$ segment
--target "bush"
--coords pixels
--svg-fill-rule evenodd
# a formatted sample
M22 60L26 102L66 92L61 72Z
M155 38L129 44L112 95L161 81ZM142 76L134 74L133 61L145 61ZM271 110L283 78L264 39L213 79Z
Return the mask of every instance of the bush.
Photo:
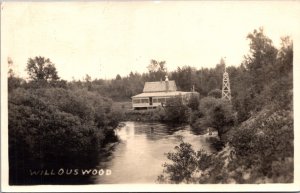
M166 113L164 108L162 107L157 107L156 109L140 110L132 110L126 111L124 115L124 119L128 120L137 121L166 121Z
M211 90L208 94L208 97L211 97L219 99L222 97L222 91L219 89L213 89L215 90Z
M190 115L190 113L189 108L185 105L184 105L181 97L180 96L176 96L178 97L175 97L168 99L165 107L166 115L166 116L165 120L168 121L175 123L187 123L189 119Z
M226 182L227 178L225 172L222 171L225 163L224 159L216 156L215 154L210 154L202 150L196 152L189 143L181 142L179 146L175 146L175 152L170 152L166 154L171 163L166 163L163 165L164 169L162 174L158 176L157 181L160 183L177 183L215 183Z
M207 98L203 98L200 102L200 111L204 116L200 118L201 127L212 127L216 129L217 129L219 137L222 138L223 135L234 125L235 121L234 113L233 113L231 104L228 102L221 99L217 99L212 97L205 97Z
M168 159L172 161L172 163L170 164L166 163L162 166L165 168L163 172L168 176L162 175L161 174L158 178L159 183L163 183L167 181L173 183L177 183L177 184L182 182L189 183L191 182L193 177L192 176L195 171L196 171L197 167L197 162L196 153L192 148L191 144L186 143L182 142L179 146L175 146L175 152L170 152L166 154Z
M231 104L225 101L220 100L215 106L212 106L207 115L209 120L208 122L209 126L214 128L217 129L219 137L222 138L223 135L233 126L235 121L234 116L232 110Z
M192 94L191 97L188 102L187 106L193 110L193 111L197 111L199 108L199 96L194 94Z
M17 88L21 86L23 84L24 84L25 81L23 79L12 76L8 77L8 92L12 91L12 90Z
M200 102L200 110L203 114L207 114L207 111L217 104L219 101L220 100L212 97L205 97L201 99Z
M197 120L203 116L203 114L199 111L192 111L190 118L190 124L194 124Z

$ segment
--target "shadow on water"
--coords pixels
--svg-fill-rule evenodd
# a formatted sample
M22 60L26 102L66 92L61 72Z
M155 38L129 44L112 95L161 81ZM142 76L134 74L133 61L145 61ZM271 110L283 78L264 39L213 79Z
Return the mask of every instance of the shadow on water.
M110 159L113 151L113 147L112 145L108 152L107 146L100 150L100 154L91 155L88 157L72 159L51 159L51 162L47 161L39 161L33 160L25 162L12 162L10 159L9 178L9 184L12 185L73 185L94 184L94 180L90 176L100 175L104 171L97 167L100 160L101 161L106 161ZM31 160L27 158L23 160Z
M150 140L159 140L166 137L171 136L176 132L186 128L186 126L177 125L171 124L173 125L169 124L156 123L150 122L152 123L144 123L136 122L138 123L134 123L134 128L130 128L133 129L134 129L135 135L144 135Z
M211 147L204 135L197 135L188 125L179 125L158 123L124 122L123 126L115 129L115 133L119 140L118 142L108 144L98 152L99 154L90 156L89 158L65 161L59 160L40 169L35 170L34 164L24 167L20 170L10 170L10 182L14 182L13 185L63 184L109 184L132 183L154 183L160 173L161 174L163 169L162 164L168 161L165 155L168 152L173 151L175 146L180 144L180 141L183 140L191 144L195 150L203 149L207 151L212 151ZM35 173L33 175L31 168ZM15 168L21 168L18 166Z

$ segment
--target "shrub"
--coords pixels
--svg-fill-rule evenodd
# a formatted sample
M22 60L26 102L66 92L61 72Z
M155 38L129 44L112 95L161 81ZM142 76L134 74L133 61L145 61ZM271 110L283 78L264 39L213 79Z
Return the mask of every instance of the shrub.
M190 124L194 124L197 120L203 116L201 112L199 111L192 111L191 115L190 116Z
M222 91L219 89L213 89L215 90L211 90L208 94L208 97L213 97L219 99L222 97Z
M8 92L10 92L14 89L18 88L19 87L23 84L24 84L25 81L22 79L17 77L11 76L9 77L8 78Z
M234 125L235 119L234 114L232 110L231 104L226 101L223 100L210 97L205 97L207 98L203 98L200 102L200 109L201 113L205 116L201 119L202 127L212 127L216 129L217 129L219 137L222 138L222 134L223 135Z
M199 96L194 94L192 94L191 97L188 102L187 106L193 110L194 111L198 110L199 108Z
M220 100L212 97L205 97L201 99L200 102L200 110L203 114L207 114L207 111L217 104L218 102Z
M175 146L175 152L170 152L166 154L168 159L172 162L163 164L164 169L162 174L156 179L160 183L211 183L215 183L226 182L227 178L223 169L225 163L223 158L218 157L214 154L207 153L206 151L202 150L196 152L189 143L181 142L179 146Z
M219 137L222 138L222 137L234 124L234 116L233 114L231 105L227 102L223 101L220 101L208 111L208 122L209 126L213 127L213 128L217 129Z
M158 177L158 182L163 183L167 181L173 183L182 183L180 182L190 183L192 180L193 173L196 171L197 167L197 162L196 153L192 148L191 144L186 143L182 142L179 146L175 146L175 152L170 152L166 154L168 159L172 161L172 163L170 164L166 163L162 166L165 168L163 172L168 176L162 175Z
M165 107L166 115L166 121L170 121L176 123L187 123L189 119L190 114L189 109L186 105L184 105L181 97L180 96L176 96L178 97L175 97L168 99Z
M164 108L162 107L157 107L156 109L140 110L129 110L124 113L124 119L128 120L139 121L166 121L166 113Z

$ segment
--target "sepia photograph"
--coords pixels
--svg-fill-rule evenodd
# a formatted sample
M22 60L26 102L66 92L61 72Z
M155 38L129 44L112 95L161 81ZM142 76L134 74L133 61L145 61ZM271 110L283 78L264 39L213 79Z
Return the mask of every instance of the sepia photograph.
M79 1L1 1L1 183L3 191L95 191L125 191L169 191L284 190L300 190L299 179L299 156L296 149L299 141L294 121L297 99L297 63L299 63L300 13L300 1ZM248 185L242 189L237 189L242 185Z

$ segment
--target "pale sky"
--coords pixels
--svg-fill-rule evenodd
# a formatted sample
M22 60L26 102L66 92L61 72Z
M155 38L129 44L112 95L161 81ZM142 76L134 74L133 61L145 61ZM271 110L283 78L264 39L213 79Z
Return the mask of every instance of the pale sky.
M226 64L237 66L243 61L243 56L249 53L249 42L246 38L247 34L263 25L266 35L272 39L275 46L279 48L281 36L290 35L293 39L300 36L299 20L300 12L300 1L265 1L261 2L251 1L240 1L236 2L230 1L181 1L159 1L128 2L124 1L104 2L80 2L10 2L2 3L1 22L1 65L7 65L7 57L12 58L17 74L22 77L26 77L25 67L29 57L42 56L49 58L56 66L60 77L67 80L76 79L82 79L87 73L93 78L114 78L118 73L122 76L128 75L131 71L146 72L150 59L165 60L169 71L173 70L180 66L189 65L197 68L206 67L213 67L219 62L221 57L226 57Z

